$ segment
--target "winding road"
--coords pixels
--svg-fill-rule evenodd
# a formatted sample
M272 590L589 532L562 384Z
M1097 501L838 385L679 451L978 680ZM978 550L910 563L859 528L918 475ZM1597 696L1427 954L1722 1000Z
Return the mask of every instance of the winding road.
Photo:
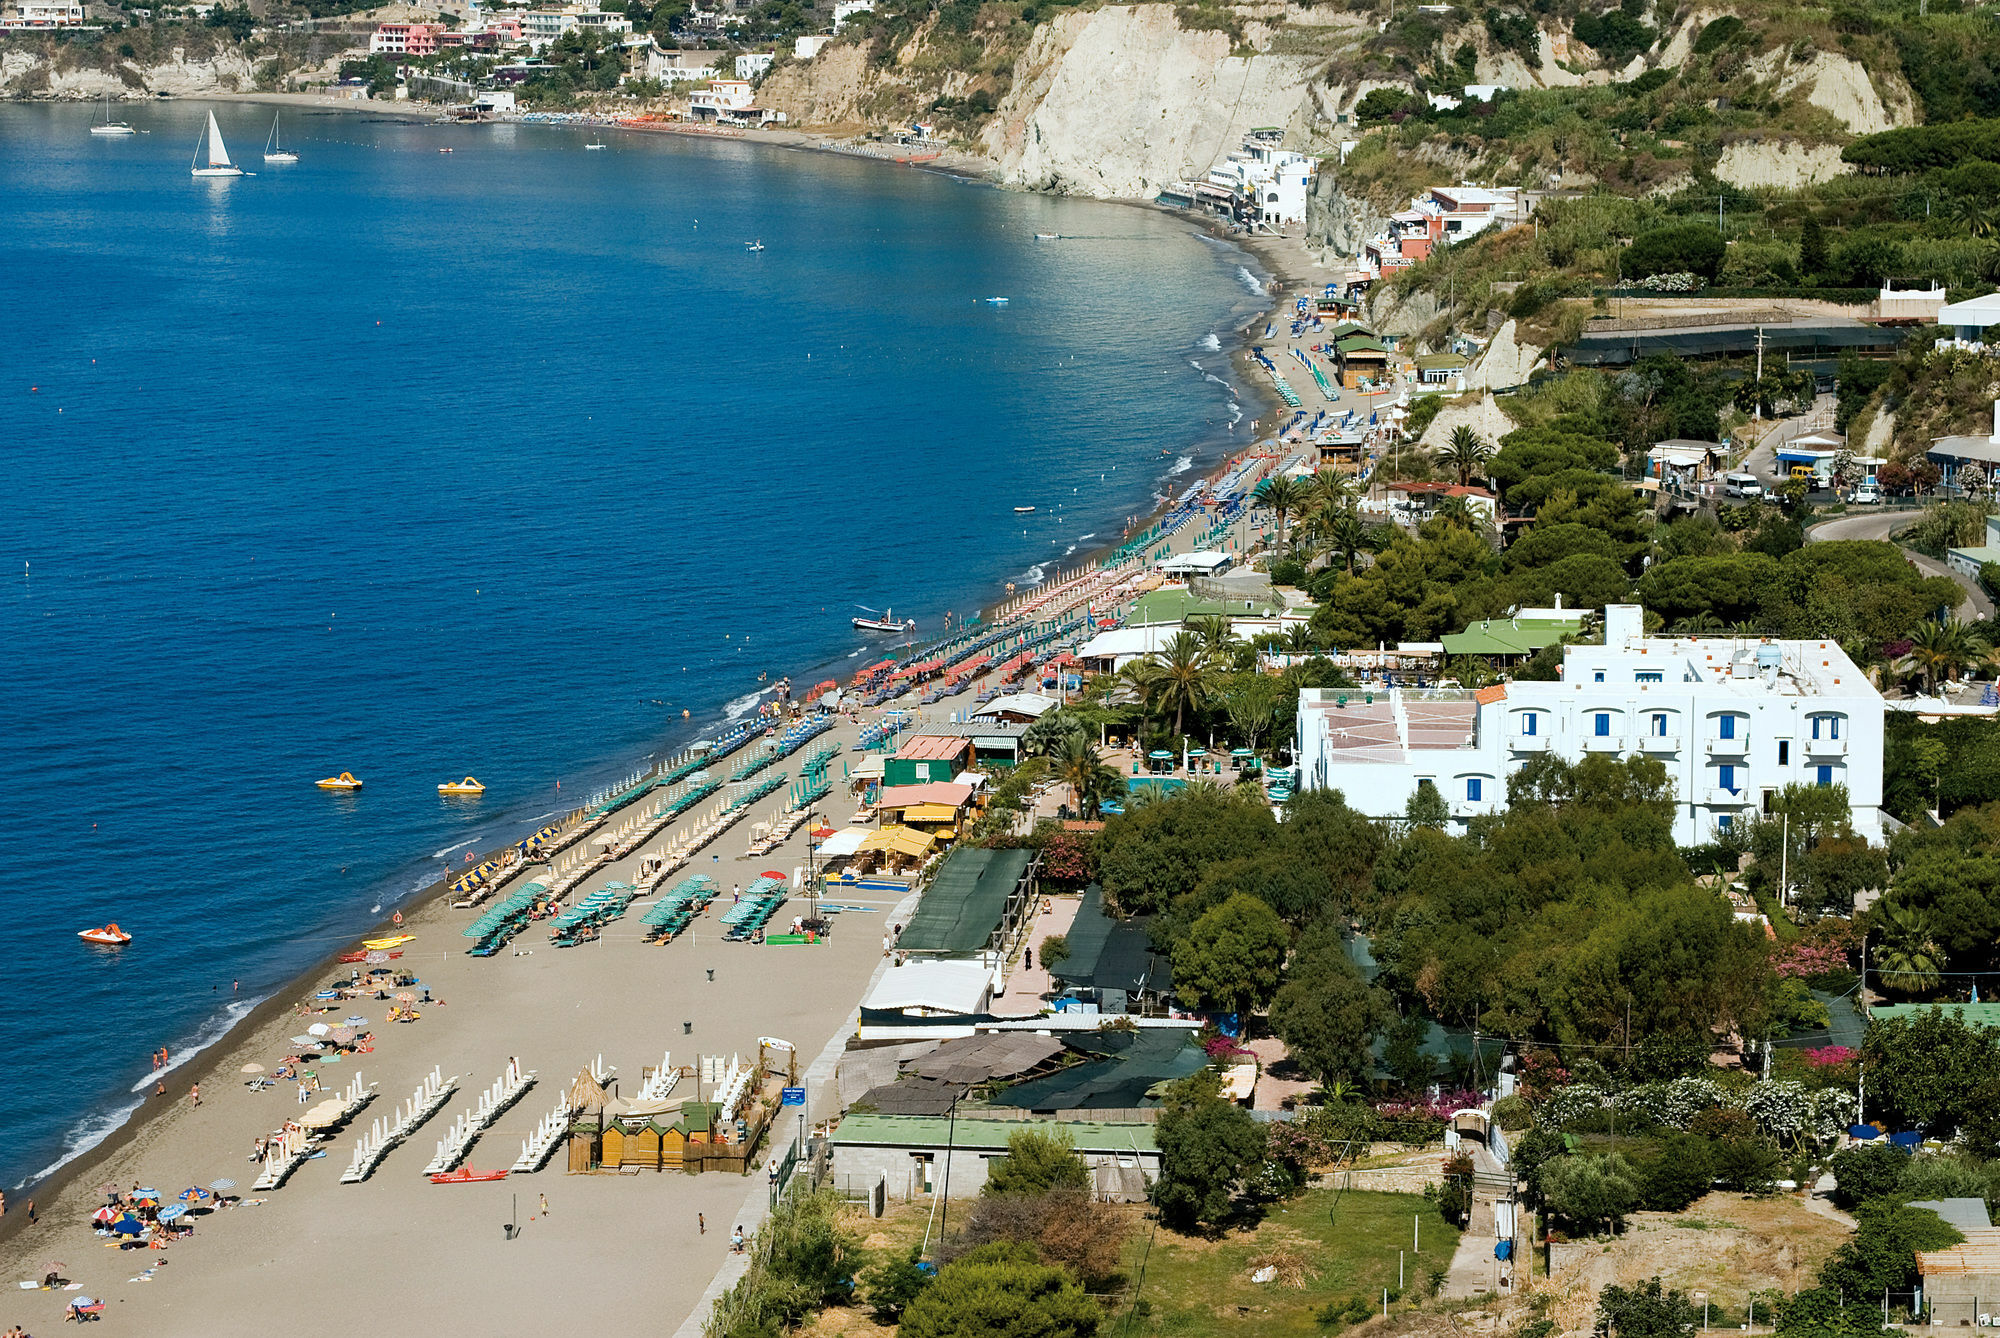
M1811 525L1807 533L1808 542L1835 540L1887 540L1893 531L1909 524L1916 513L1899 509L1845 515ZM1994 604L1976 582L1941 562L1905 548L1903 554L1928 576L1948 576L1958 582L1966 594L1956 610L1957 616L1968 621L1994 616Z

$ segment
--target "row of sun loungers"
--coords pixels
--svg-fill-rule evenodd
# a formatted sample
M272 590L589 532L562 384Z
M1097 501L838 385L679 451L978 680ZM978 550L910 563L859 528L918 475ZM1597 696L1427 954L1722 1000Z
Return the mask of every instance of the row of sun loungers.
M708 875L695 875L681 882L667 892L641 916L640 923L647 928L647 942L665 942L679 936L699 913L711 902L715 894L715 883Z
M535 1083L535 1071L522 1071L518 1059L510 1059L506 1069L493 1085L482 1093L478 1107L461 1115L437 1146L437 1154L424 1169L423 1175L436 1175L450 1171L462 1161L480 1135Z
M342 1183L359 1183L367 1179L383 1157L429 1119L447 1102L460 1083L457 1075L444 1079L439 1068L434 1068L392 1120L376 1119L369 1131L358 1140L353 1161L340 1178Z
M636 889L630 884L615 881L590 894L574 906L552 917L550 935L556 946L572 946L583 938L594 937L601 926L621 917L637 894Z
M760 877L745 890L741 900L720 916L720 922L728 928L724 939L731 941L746 941L767 923L787 898L788 884L782 879Z

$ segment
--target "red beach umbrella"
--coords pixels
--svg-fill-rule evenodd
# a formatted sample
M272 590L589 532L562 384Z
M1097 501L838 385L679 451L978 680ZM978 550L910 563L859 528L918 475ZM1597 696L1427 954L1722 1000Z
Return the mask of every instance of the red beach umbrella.
M764 871L760 876L764 878L779 880L783 879L785 875L779 872L771 871Z

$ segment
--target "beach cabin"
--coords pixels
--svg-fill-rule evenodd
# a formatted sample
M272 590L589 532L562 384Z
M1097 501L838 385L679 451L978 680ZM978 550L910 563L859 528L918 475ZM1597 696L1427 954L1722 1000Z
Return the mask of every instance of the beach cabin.
M974 787L954 780L913 785L887 785L880 793L874 808L879 821L913 828L941 838L956 838L973 809Z
M1340 383L1345 388L1354 389L1366 382L1378 383L1386 380L1391 366L1391 355L1387 345L1380 339L1370 335L1356 334L1339 340L1334 345Z
M882 775L885 787L897 787L930 782L948 782L963 771L971 769L973 746L970 738L941 734L919 734L905 740L893 758L885 760Z
M983 706L975 709L971 718L973 722L994 721L1012 723L1030 723L1059 706L1057 699L1037 693L1014 693L1000 696Z

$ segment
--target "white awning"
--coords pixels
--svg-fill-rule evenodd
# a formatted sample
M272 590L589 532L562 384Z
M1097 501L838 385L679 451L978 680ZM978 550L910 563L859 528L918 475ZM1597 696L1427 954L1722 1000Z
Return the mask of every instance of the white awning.
M838 831L818 844L817 851L821 857L838 858L851 856L859 850L861 844L870 834L869 829L852 827Z
M985 1012L991 1000L992 970L973 961L918 959L887 970L861 1006L870 1010L905 1010L920 1009L938 1013L971 1014Z

